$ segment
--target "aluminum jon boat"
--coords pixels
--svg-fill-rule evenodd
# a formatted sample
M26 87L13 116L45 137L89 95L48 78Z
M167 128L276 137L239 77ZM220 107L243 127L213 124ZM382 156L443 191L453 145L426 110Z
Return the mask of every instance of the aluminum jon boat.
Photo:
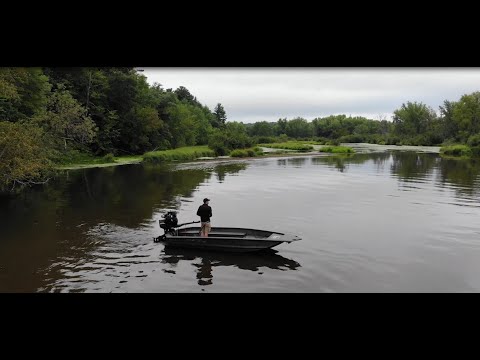
M220 227L212 227L208 237L201 237L200 232L201 228L198 226L179 229L182 226L199 222L193 222L177 225L176 212L171 211L163 216L164 220L159 220L160 227L164 230L164 234L154 239L155 242L161 242L170 247L193 248L207 250L241 252L249 252L262 250L271 248L283 243L290 243L296 241L301 240L298 236L278 232L244 228Z

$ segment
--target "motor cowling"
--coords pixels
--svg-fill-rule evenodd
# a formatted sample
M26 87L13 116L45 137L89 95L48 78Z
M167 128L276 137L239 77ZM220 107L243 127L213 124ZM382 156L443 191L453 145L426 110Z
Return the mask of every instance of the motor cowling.
M178 224L178 220L175 211L170 211L165 214L161 217L165 220L159 220L160 227L166 231L164 232L167 232L173 230Z

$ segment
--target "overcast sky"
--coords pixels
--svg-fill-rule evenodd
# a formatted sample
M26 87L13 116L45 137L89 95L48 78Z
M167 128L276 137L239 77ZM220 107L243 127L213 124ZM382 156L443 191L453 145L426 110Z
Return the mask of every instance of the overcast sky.
M184 86L203 104L212 110L218 102L223 105L227 114L227 121L238 121L246 123L261 121L276 121L280 118L304 117L308 120L334 114L343 114L378 119L381 114L391 121L392 112L408 101L422 102L430 106L438 113L438 107L446 100L457 101L462 95L480 90L480 68L406 68L400 69L376 68L142 68L149 84L160 83L166 89Z

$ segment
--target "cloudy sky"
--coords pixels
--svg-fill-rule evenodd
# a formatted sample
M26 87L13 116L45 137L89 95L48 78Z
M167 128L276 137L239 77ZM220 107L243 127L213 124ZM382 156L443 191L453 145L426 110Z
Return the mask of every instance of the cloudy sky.
M238 121L246 123L261 121L276 121L280 118L293 118L299 116L308 120L333 114L342 114L379 119L380 115L386 116L389 121L393 111L408 101L424 102L438 112L438 107L446 100L456 101L464 94L480 90L480 68L405 68L401 69L387 68L142 68L149 84L160 83L166 89L184 86L202 103L212 109L220 102L226 110L228 121Z

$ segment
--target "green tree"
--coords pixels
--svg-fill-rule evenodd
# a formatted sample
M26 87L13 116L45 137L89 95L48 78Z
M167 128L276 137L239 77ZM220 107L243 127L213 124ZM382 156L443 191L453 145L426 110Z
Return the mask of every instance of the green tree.
M14 122L28 119L29 118L44 110L51 87L47 76L45 76L40 68L0 68L0 120L5 120Z
M187 88L183 86L178 87L174 92L176 94L179 101L188 103L189 104L196 106L201 106L199 102L197 100L195 96L193 96Z
M190 105L184 103L180 103L173 106L171 106L168 111L169 118L171 119L169 126L170 133L172 134L172 146L175 148L185 146L190 146L195 145L196 139L195 119L195 115L192 113Z
M92 142L95 136L96 130L95 123L87 116L84 108L73 98L69 92L62 87L60 87L52 93L48 100L47 109L44 113L38 115L33 119L44 129L47 134L51 135L57 149L62 149L67 150L67 141L79 146L86 145Z
M224 127L227 119L226 113L224 107L219 103L218 103L215 108L213 112L214 118L214 124L212 124L214 127L219 128Z
M275 135L275 131L274 124L269 123L265 121L261 121L263 122L256 122L252 127L250 131L250 135L253 136L273 136Z
M313 129L311 123L308 123L307 119L299 118L294 118L296 119L289 120L286 127L286 133L289 137L296 138L300 138L311 137L313 134Z
M422 103L413 102L407 102L407 104L402 104L401 108L394 111L393 121L395 128L395 133L402 136L414 136L424 134L429 127L431 122L437 117L433 109Z
M224 155L231 151L230 150L247 148L253 146L253 139L248 136L246 128L244 124L239 122L230 122L222 129L215 129L211 132L208 143L210 148L214 150L217 155Z
M454 122L458 128L459 133L458 137L465 144L470 136L480 133L480 92L476 92L467 95L463 95L453 109L453 118Z
M439 107L441 116L440 120L442 124L443 137L447 139L451 139L458 140L457 138L459 129L457 124L454 118L454 109L457 103L452 101L445 100L442 106Z
M277 135L286 134L287 124L288 122L286 118L281 118L276 122L275 135Z
M45 181L45 179L52 167L52 163L50 160L50 154L41 129L31 124L4 122L0 122L0 191L10 191L18 186L23 186Z

